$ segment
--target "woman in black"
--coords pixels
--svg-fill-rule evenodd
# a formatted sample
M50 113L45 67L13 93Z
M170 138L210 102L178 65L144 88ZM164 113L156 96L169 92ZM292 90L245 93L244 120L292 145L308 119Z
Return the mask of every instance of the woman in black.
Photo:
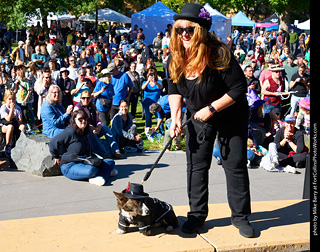
M72 100L73 98L71 94L71 88L73 84L73 80L68 77L69 73L69 70L66 68L64 67L60 69L60 77L57 81L57 84L60 88L63 94L62 103L64 108L66 108L70 105L73 105L73 101Z
M183 96L187 98L187 119L193 117L187 128L186 152L187 156L187 186L190 209L187 220L182 227L182 232L191 233L196 231L203 225L208 213L208 175L211 163L214 142L217 132L222 160L222 164L225 170L227 182L227 195L232 214L231 219L232 224L239 229L241 235L245 237L254 237L254 231L247 218L251 214L248 172L246 166L246 151L248 116L248 106L246 98L247 87L244 74L226 45L221 42L213 35L208 32L212 22L210 14L199 4L187 3L182 9L180 14L174 16L175 23L170 43L172 55L169 65L169 100L171 111L172 123L170 129L171 136L175 138L180 134L182 103Z
M310 78L306 73L306 66L304 63L300 63L298 67L298 72L292 76L289 87L291 92L292 91L296 91L296 93L292 94L291 99L291 109L290 114L293 115L297 110L298 105L297 104L298 101L301 100L307 96L310 84Z

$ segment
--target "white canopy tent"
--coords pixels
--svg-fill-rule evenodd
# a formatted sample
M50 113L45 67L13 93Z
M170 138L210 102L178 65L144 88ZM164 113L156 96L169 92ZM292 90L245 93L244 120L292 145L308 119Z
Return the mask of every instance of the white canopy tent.
M51 11L47 17L47 22L48 27L50 27L51 21L57 21L73 19L75 18L75 16L68 14L63 14L59 15L55 14L52 12ZM36 12L37 14L33 16L30 16L28 21L27 22L27 26L31 26L32 25L36 26L38 21L42 27L42 21L39 8L38 10L37 8Z
M310 19L306 21L298 24L297 27L298 28L302 30L310 30Z
M98 10L98 22L108 22L127 23L131 23L131 19L128 17L122 14L108 8L104 8L106 9L102 9ZM95 13L94 11L94 14L87 14L80 17L79 16L79 20L84 21L94 21L96 20Z
M225 16L215 9L213 9L207 2L204 6L204 7L210 14L212 18L212 25L210 29L210 31L214 31L217 37L221 37L221 40L226 43L227 41L227 36L230 35L231 35L231 18L229 18Z

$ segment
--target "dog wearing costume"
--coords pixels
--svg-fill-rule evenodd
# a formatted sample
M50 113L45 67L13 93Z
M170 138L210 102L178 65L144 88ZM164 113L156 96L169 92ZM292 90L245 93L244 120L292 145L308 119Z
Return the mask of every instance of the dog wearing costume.
M151 235L151 229L155 227L165 226L167 232L172 232L174 228L178 227L178 221L176 216L171 205L165 202L161 201L156 198L151 198L148 194L143 191L143 185L134 183L129 183L127 188L120 193L114 192L114 193L117 198L118 207L120 212L119 217L118 228L117 233L122 234L126 233L130 225L131 224L139 227L139 232L145 235Z

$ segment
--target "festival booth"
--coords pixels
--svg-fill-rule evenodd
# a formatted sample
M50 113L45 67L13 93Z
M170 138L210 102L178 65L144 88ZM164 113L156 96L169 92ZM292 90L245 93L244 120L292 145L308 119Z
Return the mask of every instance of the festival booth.
M178 13L176 13L159 1L153 5L142 11L134 14L131 17L131 25L132 29L135 25L138 25L138 28L142 28L145 36L145 41L146 45L152 44L154 38L156 37L157 33L162 31L164 33L167 28L167 24L174 24L173 16Z
M210 31L214 31L217 37L221 37L221 40L226 43L227 43L227 36L230 35L231 35L231 19L225 16L215 9L213 9L207 2L203 7L209 12L212 18L212 27L211 25Z
M265 31L270 31L274 30L278 31L279 29L279 24L276 24L272 26L266 28ZM289 30L290 33L291 28L294 28L294 31L299 34L303 33L302 32L302 30L298 28L291 24L290 23Z
M53 21L61 21L75 19L75 16L68 14L63 14L59 15L52 12L49 12L48 16L47 17L47 24L50 28L52 20ZM27 22L27 26L31 26L32 25L36 26L39 21L41 26L42 26L42 21L40 11L40 9L37 9L35 15L29 16Z
M232 22L231 21L232 25L233 26L237 26L254 27L256 23L251 20L246 16L244 14L242 11L239 11L238 13L231 18Z
M267 18L257 23L255 23L255 27L265 28L276 25L277 24L279 24L279 17L277 13L274 13L274 14Z
M107 22L126 23L131 23L131 19L128 17L122 14L108 8L104 8L106 9L102 9L98 10L98 22ZM87 14L79 17L79 20L83 21L87 21L92 22L96 21L96 19L95 12L92 14Z

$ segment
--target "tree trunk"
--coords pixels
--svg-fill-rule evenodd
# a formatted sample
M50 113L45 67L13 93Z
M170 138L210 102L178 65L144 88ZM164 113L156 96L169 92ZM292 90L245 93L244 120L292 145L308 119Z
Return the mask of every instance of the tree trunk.
M41 11L41 8L40 10L42 22L42 27L44 31L44 33L47 37L49 33L48 32L47 17L48 13L44 12L46 11Z
M287 6L284 10L279 16L280 21L279 26L279 32L281 28L282 28L287 31L289 31L290 23L291 25L290 18L290 6Z

